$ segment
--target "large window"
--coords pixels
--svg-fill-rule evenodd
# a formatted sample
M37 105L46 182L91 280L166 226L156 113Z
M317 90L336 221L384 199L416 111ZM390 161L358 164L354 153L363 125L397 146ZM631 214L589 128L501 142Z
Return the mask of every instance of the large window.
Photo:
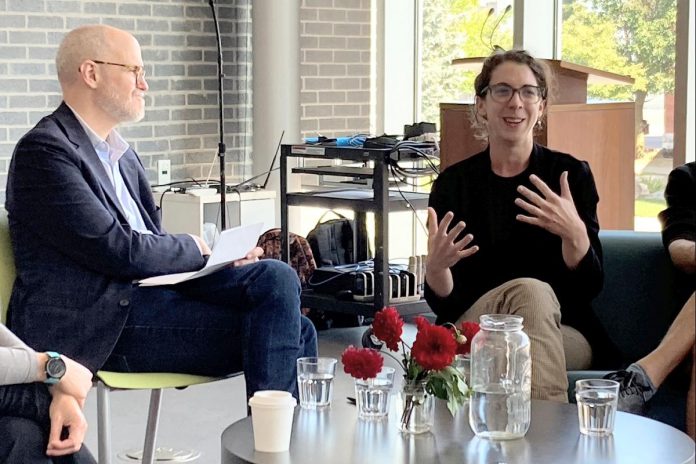
M590 85L587 98L591 101L634 101L636 106L635 121L636 146L635 163L635 230L660 230L656 215L665 207L663 194L668 174L673 167L674 101L676 21L676 0L656 0L649 2L638 0L565 0L563 6L562 55L565 60L620 74L629 75L635 79L633 86Z

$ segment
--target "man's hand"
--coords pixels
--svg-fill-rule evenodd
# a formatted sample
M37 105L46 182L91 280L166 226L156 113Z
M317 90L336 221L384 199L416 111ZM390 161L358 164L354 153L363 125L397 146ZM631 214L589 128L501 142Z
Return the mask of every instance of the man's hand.
M259 247L255 247L255 248L248 252L244 258L234 261L232 265L235 267L237 267L256 262L258 262L259 259L264 253L263 249Z
M80 407L84 407L84 402L88 393L92 386L92 374L87 368L64 355L60 355L66 365L66 372L62 379L54 386L50 389L52 394L59 392L63 394L72 396L77 400Z
M524 198L515 198L515 204L526 211L529 215L518 214L516 219L522 222L540 227L561 238L563 245L563 257L568 268L574 269L585 255L590 245L586 227L579 215L575 206L570 190L567 170L561 174L560 181L561 195L556 194L551 188L536 175L530 175L530 182L539 189L540 195L523 186L519 186L517 190Z
M439 225L435 209L428 207L428 253L426 260L426 281L435 294L441 297L447 297L453 290L453 282L450 268L456 264L459 260L472 255L478 251L478 246L467 247L473 239L473 235L469 234L458 240L458 236L464 231L465 223L461 221L449 230L454 214L450 212L446 213Z
M208 256L212 254L212 252L210 248L203 238L197 235L191 234L189 234L195 241L200 251L202 256Z
M49 438L46 454L49 456L60 456L72 454L79 451L83 443L87 428L87 423L80 406L74 397L55 391L53 397L49 411L51 422ZM61 439L61 434L64 427L68 428L68 434L65 439Z

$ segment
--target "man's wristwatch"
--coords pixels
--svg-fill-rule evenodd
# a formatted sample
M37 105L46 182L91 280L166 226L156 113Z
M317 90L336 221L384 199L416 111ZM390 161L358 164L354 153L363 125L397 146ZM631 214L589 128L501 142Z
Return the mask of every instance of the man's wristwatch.
M66 365L64 361L57 352L46 352L48 358L45 366L46 380L43 382L49 385L53 385L57 384L66 373Z

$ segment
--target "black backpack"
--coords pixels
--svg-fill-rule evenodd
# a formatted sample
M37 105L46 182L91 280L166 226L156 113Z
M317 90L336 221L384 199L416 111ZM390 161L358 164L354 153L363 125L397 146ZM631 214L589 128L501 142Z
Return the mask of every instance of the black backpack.
M354 233L354 221L349 219L334 211L331 210L324 213L320 218L317 224L307 235L307 240L309 243L317 266L333 266L356 263L356 259L354 243L357 238ZM359 242L367 243L367 230L358 230L358 233L362 234ZM337 218L322 222L325 217L329 212L339 217ZM370 255L370 249L366 252Z

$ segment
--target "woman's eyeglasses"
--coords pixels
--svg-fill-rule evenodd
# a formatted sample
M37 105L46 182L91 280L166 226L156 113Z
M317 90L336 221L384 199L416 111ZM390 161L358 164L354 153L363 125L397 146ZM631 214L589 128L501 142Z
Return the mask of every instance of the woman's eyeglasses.
M512 99L516 92L524 103L538 103L545 95L545 90L537 86L527 85L518 88L514 88L506 84L503 83L499 84L495 84L485 87L482 92L483 96L487 92L495 102L506 103Z

